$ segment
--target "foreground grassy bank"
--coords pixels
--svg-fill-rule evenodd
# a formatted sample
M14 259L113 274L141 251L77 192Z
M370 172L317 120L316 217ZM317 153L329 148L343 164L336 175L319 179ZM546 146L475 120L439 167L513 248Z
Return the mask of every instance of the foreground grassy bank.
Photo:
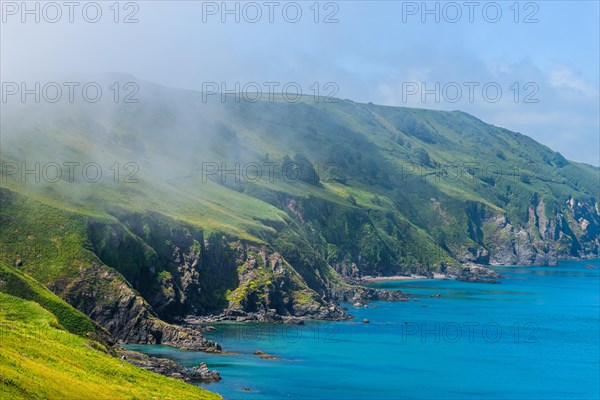
M0 398L5 399L219 399L220 396L191 385L168 378L133 366L120 359L110 356L98 342L70 333L62 326L56 316L35 302L25 300L0 292Z

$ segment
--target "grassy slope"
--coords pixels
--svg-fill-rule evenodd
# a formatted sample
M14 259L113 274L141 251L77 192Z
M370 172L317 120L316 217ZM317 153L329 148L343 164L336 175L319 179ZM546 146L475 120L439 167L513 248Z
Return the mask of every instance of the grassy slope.
M34 182L30 176L25 184L18 176L2 176L2 186L62 210L76 212L68 217L76 220L83 215L111 219L110 209L118 208L131 212L155 211L202 228L207 234L218 231L255 242L273 244L283 229L301 230L281 198L324 199L323 209L313 210L312 220L323 218L331 205L355 214L347 217L358 223L352 229L375 229L374 235L385 238L389 244L400 243L396 254L408 254L403 261L410 264L423 252L419 243L432 242L456 254L466 247L480 246L468 232L467 208L481 207L507 216L513 225L522 226L528 222L528 209L537 195L543 196L548 217L561 212L568 197L597 202L599 168L566 161L557 153L523 135L483 123L475 117L458 111L448 112L381 106L342 101L335 103L315 103L307 98L296 104L282 102L236 103L202 103L201 94L144 83L139 104L32 106L26 118L19 118L20 112L8 113L3 123L2 161L26 162L30 169L34 162L99 162L104 176L99 183L84 182L78 172L74 182ZM321 185L287 181L278 174L273 182L264 179L257 183L234 183L231 175L225 185L201 178L201 162L225 162L230 169L234 163L280 161L287 155L294 157L298 152L315 164L333 163L345 180L324 179ZM11 251L35 242L49 241L43 230L39 234L8 231ZM54 277L52 261L40 268L32 252L25 269L44 284ZM139 168L134 182L125 182L124 164L134 161ZM462 169L460 179L452 178L453 166L466 164L478 166L473 175ZM121 165L119 181L114 183L112 166L116 161ZM70 243L83 245L81 232L78 227ZM358 224L359 214L368 214L371 221ZM69 238L53 231L58 245ZM26 206L19 217L32 221ZM13 264L15 255L9 254L4 261ZM427 153L430 162L423 162L422 153ZM61 211L54 226L66 215ZM77 268L77 263L70 263L71 272ZM314 236L307 226L306 237ZM397 230L394 221L403 221ZM443 172L449 165L450 175Z
M110 356L102 338L106 333L86 316L65 302L24 271L47 283L66 282L79 271L79 267L98 260L87 248L85 228L87 216L41 203L3 190L1 199L3 222L0 226L1 241L0 254L0 365L0 398L21 398L76 399L87 398L110 399L144 399L149 398L172 399L209 399L217 396L189 385L145 371ZM8 267L18 259L23 263L23 267Z
M65 331L56 317L36 303L0 293L0 398L7 399L125 399L216 399L220 396L201 389L133 366L119 359L110 356L95 348L94 342Z
M87 317L65 302L53 293L32 278L0 262L0 292L27 300L34 301L46 309L54 315L60 325L69 332L84 337L88 334L92 334L99 328Z
M489 125L462 112L445 112L360 104L347 101L314 104L309 100L296 104L276 102L208 104L202 103L200 94L147 85L142 88L148 97L140 98L140 105L110 106L105 113L89 105L52 111L59 117L50 117L35 108L26 121L9 113L2 128L10 137L3 139L3 161L49 162L78 161L82 163L93 161L102 164L103 180L93 185L82 181L49 183L4 179L3 185L27 195L84 213L99 213L115 205L134 211L155 210L201 227L207 231L223 231L238 237L257 241L274 232L270 223L280 224L287 220L285 214L255 192L262 189L298 196L315 196L336 203L346 203L350 194L367 208L378 208L369 200L376 194L389 204L399 202L393 189L403 193L400 213L427 231L428 223L416 221L415 215L431 212L429 199L443 196L460 201L476 201L505 212L516 221L524 219L523 208L535 191L551 198L597 196L597 168L571 163L557 168L554 152L525 136ZM262 162L268 153L272 161L302 153L315 163L334 162L348 178L345 185L328 184L318 187L299 182L288 183L282 179L231 189L201 179L200 166L202 162L240 162ZM420 175L440 172L438 165L460 165L476 162L482 169L493 164L493 168L456 180L449 177L420 179ZM130 161L138 164L137 183L126 183L123 165ZM116 161L121 165L120 182L114 183L111 167ZM421 165L418 153L424 149L431 158L431 165ZM518 179L525 174L530 176L528 183ZM514 193L514 198L506 199L508 193ZM495 165L503 173L497 175ZM463 212L458 208L449 213Z

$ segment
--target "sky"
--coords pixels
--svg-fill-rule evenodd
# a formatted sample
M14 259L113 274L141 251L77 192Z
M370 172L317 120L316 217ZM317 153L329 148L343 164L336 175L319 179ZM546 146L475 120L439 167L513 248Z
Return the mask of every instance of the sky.
M4 92L6 82L56 82L76 80L91 73L120 72L168 86L206 91L215 87L263 92L265 100L270 92L330 95L359 102L468 112L486 122L526 134L572 160L600 166L600 26L599 1L482 1L433 2L391 1L268 1L246 2L159 1L87 2L28 2L25 10L22 2L1 1L0 74Z

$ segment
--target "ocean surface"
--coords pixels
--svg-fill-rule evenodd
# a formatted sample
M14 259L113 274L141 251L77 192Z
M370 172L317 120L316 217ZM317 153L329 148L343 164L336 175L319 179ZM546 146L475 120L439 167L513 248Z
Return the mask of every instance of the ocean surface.
M562 261L558 267L504 267L495 269L506 277L500 284L468 283L450 280L385 281L373 286L403 291L410 294L410 302L373 302L366 308L347 307L356 320L341 322L310 322L303 326L260 324L216 324L217 330L205 335L221 344L224 350L235 353L221 355L182 351L165 346L131 345L126 347L152 355L170 358L190 368L203 361L221 373L222 381L201 386L219 393L226 399L484 399L600 399L600 261L594 260L580 262ZM280 359L262 359L253 353L257 349Z

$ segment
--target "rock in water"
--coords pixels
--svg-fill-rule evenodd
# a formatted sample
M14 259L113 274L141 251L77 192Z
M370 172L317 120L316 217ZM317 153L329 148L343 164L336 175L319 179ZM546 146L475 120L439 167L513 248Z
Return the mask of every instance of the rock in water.
M469 282L490 283L499 283L498 279L503 277L498 273L485 267L471 264L464 267L461 271L456 280Z
M210 370L205 362L203 362L198 366L193 367L191 371L191 379L194 379L204 381L218 381L222 379L218 371L214 370Z
M154 357L132 351L121 349L116 350L121 358L131 364L148 370L157 373L187 382L196 381L217 381L221 380L219 372L215 370L209 370L208 366L204 362L190 370L174 361L166 359Z

